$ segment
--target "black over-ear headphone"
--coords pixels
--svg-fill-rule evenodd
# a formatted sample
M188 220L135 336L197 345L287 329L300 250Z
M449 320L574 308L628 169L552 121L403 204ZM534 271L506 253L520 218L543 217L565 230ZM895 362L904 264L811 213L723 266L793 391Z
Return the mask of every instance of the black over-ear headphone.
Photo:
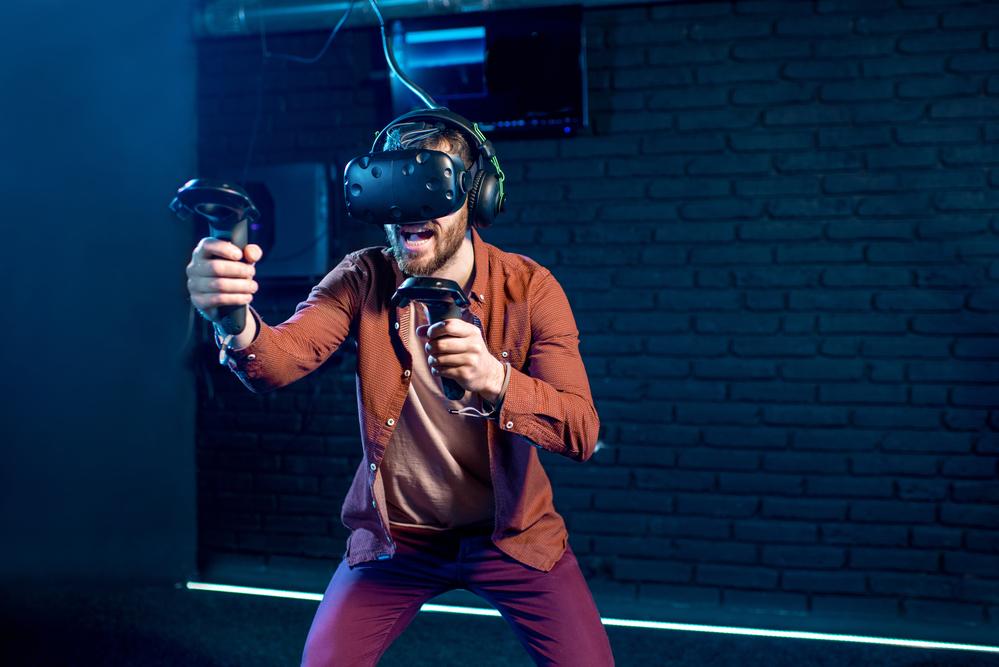
M506 197L504 185L505 176L501 168L493 146L476 124L444 107L410 111L395 119L377 134L371 149L372 157L380 151L390 130L398 125L422 122L430 126L437 125L450 126L464 133L474 147L477 154L477 159L474 168L469 165L473 180L467 188L468 195L469 219L476 227L483 228L491 225L499 213L504 210Z

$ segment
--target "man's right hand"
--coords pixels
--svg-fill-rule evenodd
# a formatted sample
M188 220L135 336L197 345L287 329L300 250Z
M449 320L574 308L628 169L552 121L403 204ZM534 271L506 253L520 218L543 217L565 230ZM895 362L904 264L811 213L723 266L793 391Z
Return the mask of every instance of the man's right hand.
M248 305L259 287L254 279L255 271L254 265L262 256L262 249L257 244L247 244L242 251L230 242L212 238L203 238L194 249L190 263L186 267L188 289L192 303L206 318L213 322L218 321L218 306ZM247 317L248 326L252 323L253 317Z

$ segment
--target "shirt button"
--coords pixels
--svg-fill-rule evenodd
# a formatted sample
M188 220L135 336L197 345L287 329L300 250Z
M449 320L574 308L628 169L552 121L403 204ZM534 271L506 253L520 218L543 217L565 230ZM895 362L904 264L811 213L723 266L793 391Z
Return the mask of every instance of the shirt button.
M394 327L397 331L400 327L400 323L399 322L395 322L394 325Z
M377 467L375 463L370 463L370 465L369 466L371 471L375 471Z
M395 420L391 418L389 418L386 423L387 423L388 426L392 426L395 424Z
M508 429L512 429L513 427L513 423L512 421L508 421L507 423L506 421L505 427Z
M404 377L408 377L407 378L411 376L411 371L409 370L405 370L404 373Z
M503 358L507 358L509 355L507 351L503 351L502 350L501 355Z
M256 359L256 355L254 354L250 354L245 358L249 361L252 361Z
M372 506L373 508L377 508L377 504L375 500L372 500Z
M485 301L485 294L480 292L479 297L481 301Z

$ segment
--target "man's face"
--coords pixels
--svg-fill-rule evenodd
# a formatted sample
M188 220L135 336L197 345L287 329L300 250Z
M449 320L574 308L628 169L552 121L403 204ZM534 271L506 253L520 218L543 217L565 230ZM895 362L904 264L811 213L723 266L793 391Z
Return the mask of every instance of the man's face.
M401 271L412 276L430 276L444 267L460 248L465 237L467 226L467 206L463 206L458 211L447 216L427 221L402 225L387 224L383 225L388 243Z

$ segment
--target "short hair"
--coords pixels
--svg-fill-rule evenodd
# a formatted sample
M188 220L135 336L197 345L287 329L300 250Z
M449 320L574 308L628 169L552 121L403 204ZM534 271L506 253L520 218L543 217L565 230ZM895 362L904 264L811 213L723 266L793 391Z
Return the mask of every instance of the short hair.
M476 163L476 151L463 131L450 127L443 127L439 124L430 124L422 122L413 122L398 125L390 129L386 136L384 150L392 150L416 148L424 148L439 150L444 143L445 152L458 156L462 161L466 170L471 170Z

